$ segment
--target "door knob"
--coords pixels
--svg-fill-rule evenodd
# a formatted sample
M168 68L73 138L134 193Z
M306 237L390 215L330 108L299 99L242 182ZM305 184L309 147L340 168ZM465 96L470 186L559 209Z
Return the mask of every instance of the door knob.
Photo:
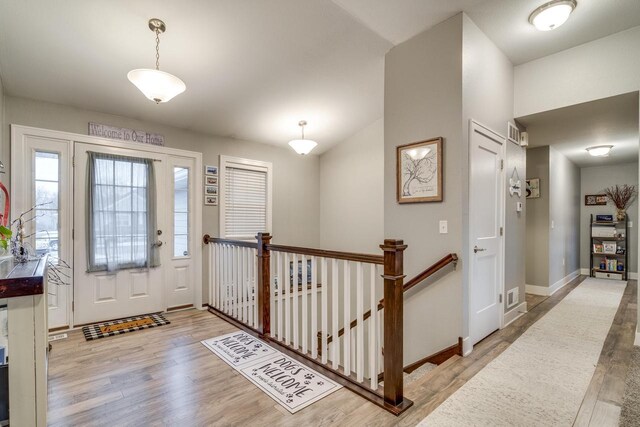
M157 241L155 244L155 246L160 247L164 244L163 243L162 241Z
M474 246L474 253L485 251L487 250L484 248L479 248L476 246Z

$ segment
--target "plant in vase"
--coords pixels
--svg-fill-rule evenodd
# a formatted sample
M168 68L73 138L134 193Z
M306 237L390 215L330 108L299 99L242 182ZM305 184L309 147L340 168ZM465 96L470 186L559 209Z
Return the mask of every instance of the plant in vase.
M618 221L624 221L626 217L626 211L633 201L634 201L637 194L636 186L624 184L625 185L616 185L605 189L604 192L608 197L609 201L611 201L617 210L616 216Z

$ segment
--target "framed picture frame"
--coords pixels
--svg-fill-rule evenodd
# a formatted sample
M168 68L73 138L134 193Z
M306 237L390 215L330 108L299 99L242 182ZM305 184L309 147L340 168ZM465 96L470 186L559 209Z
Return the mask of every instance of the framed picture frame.
M606 205L608 200L606 195L598 194L594 195L585 195L585 206L599 206Z
M204 199L204 204L206 205L217 206L218 204L218 196L214 196L206 195Z
M205 185L218 185L218 177L216 176L205 176Z
M205 188L205 195L210 196L217 196L218 194L218 186L216 185L206 185Z
M540 196L540 180L541 179L537 178L526 179L526 198L528 199L539 198Z
M396 147L396 179L397 203L441 202L443 198L443 138L438 137L431 139L412 143Z
M210 176L218 176L218 166L205 165L205 175Z

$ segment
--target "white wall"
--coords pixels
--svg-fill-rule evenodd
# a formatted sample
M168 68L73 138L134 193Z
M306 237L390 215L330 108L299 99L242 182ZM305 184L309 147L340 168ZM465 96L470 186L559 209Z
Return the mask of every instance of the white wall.
M518 117L635 91L640 88L640 26L554 54L515 67L515 103L514 116Z
M549 287L549 232L550 226L549 222L550 202L549 190L550 186L549 177L549 146L535 148L528 149L526 158L527 168L527 179L538 178L540 183L540 197L526 199L526 257L525 261L526 269L526 285Z
M582 168L581 173L580 230L580 268L588 270L590 266L590 214L616 214L615 206L610 205L604 206L584 206L584 198L585 194L602 194L602 189L615 185L625 184L638 186L638 162L623 164ZM631 205L627 213L633 225L630 229L629 267L628 271L634 273L638 272L638 213L638 200Z
M552 286L562 280L579 269L580 237L579 215L580 211L580 169L565 156L550 146L549 155L549 177L550 206L549 219L551 223L549 231L549 285Z
M159 133L164 135L166 146L199 152L203 152L203 164L218 165L220 155L228 155L273 162L273 228L274 242L294 245L316 247L319 242L319 157L314 155L300 157L288 147L277 147L269 145L201 134L156 123L144 122L135 119L105 114L61 105L15 97L5 96L5 118L2 133L2 159L7 166L10 151L10 123L83 134L87 134L89 121ZM203 232L214 236L218 235L218 207L203 206ZM207 263L203 262L203 269L205 301L207 292L206 279L208 272ZM151 103L149 108L162 108Z
M390 49L385 58L384 175L384 237L402 239L409 246L405 252L405 274L412 277L448 253L455 252L462 257L462 217L464 154L462 134L462 15L460 14ZM427 289L422 288L405 296L404 321L404 361L406 365L452 345L462 333L462 268L450 272ZM440 136L444 138L444 200L439 203L398 204L396 200L396 146ZM448 220L449 234L438 234L438 220Z
M383 189L384 179L384 122L381 118L376 121L320 156L320 245L323 249L380 254L379 245L384 241L384 193Z

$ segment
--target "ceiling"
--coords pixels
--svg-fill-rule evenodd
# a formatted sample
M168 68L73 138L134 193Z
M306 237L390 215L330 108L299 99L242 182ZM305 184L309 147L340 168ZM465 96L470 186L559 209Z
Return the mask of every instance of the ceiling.
M549 145L563 154L579 167L595 166L634 162L638 162L639 144L639 103L638 92L626 94L523 117L516 119L526 127L529 134L529 148ZM593 157L586 152L586 148L599 145L614 145L608 157Z
M464 10L516 65L640 24L640 0L580 0L572 18L555 32L539 33L526 21L531 10L548 0L259 0L135 0L68 0L64 1L4 0L0 1L0 72L6 94L31 98L155 122L208 134L282 145L299 136L298 120L307 119L306 136L320 143L314 154L321 153L383 116L384 55L395 45ZM168 30L160 39L160 68L183 79L188 90L168 103L157 105L146 99L126 78L128 70L154 66L154 37L146 23L151 16L165 20Z

